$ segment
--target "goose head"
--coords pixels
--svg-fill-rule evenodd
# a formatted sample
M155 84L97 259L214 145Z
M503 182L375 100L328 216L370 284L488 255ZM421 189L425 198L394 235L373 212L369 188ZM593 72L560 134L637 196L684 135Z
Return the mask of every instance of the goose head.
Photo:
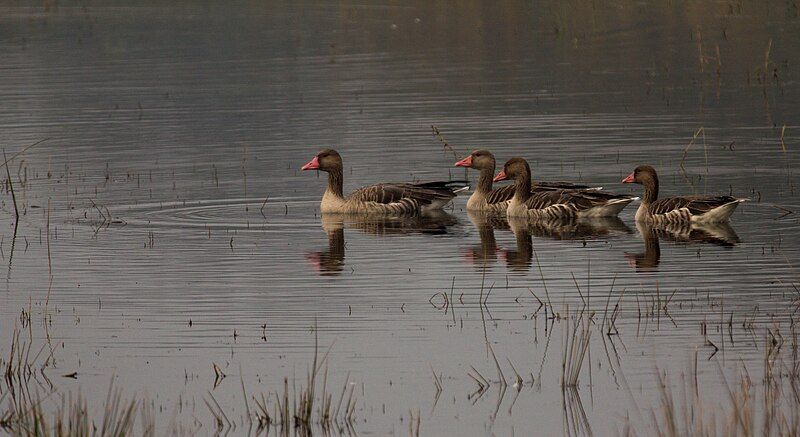
M505 163L502 170L497 174L493 180L495 182L501 181L509 179L530 178L530 167L525 159L516 157L517 158L512 158Z
M634 183L644 185L650 185L657 181L657 175L655 170L652 166L648 165L641 165L637 167L636 166L635 170L624 179L623 178L622 183Z
M318 170L328 172L342 169L342 159L338 152L332 149L324 149L314 156L311 161L304 165L300 170Z
M470 155L454 164L455 166L462 167L467 167L479 170L487 170L494 171L495 165L495 159L492 153L487 150L475 150Z

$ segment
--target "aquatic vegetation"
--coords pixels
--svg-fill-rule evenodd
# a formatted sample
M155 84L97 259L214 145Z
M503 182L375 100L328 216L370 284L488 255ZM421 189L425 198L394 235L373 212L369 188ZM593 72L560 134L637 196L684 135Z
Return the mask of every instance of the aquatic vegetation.
M62 391L52 384L47 374L56 371L53 355L41 360L47 345L43 345L37 354L32 354L32 341L22 339L20 331L15 331L11 338L8 357L0 360L4 378L0 386L0 430L15 436L50 436L67 437L76 436L119 437L129 435L155 436L160 434L154 411L154 401L145 397L125 397L122 390L109 383L107 395L97 411L91 410L82 392ZM314 357L309 367L305 385L297 385L285 378L282 391L247 395L245 383L241 378L242 398L246 413L240 417L230 416L210 391L203 400L209 414L204 416L195 413L195 423L170 423L166 429L168 434L179 433L207 425L217 433L234 432L242 427L256 434L275 432L280 435L311 435L320 429L326 434L355 434L354 428L357 403L355 385L347 375L340 393L334 394L328 387L328 350L321 358L315 345ZM77 378L76 372L62 377ZM250 401L255 405L251 411Z

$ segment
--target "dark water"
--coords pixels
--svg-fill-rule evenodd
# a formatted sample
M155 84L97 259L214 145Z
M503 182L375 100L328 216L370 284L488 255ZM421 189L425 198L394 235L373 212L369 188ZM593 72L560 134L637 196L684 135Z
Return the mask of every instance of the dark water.
M360 434L407 434L410 414L420 418L422 435L576 433L569 411L582 411L594 433L621 432L626 416L643 430L651 420L645 408L658 403L656 368L675 374L686 371L696 350L710 400L725 403L718 377L761 365L766 325L777 326L793 317L797 299L798 211L800 18L793 2L761 4L612 2L611 6L570 1L513 5L488 2L293 3L177 4L153 1L136 6L73 3L47 6L4 5L0 10L0 139L9 156L28 144L48 139L13 161L9 167L22 215L15 238L12 197L2 196L5 224L1 245L7 280L0 301L0 352L6 357L12 329L23 327L37 349L49 341L58 367L48 373L58 393L78 390L102 401L110 380L127 392L155 400L163 428L173 419L200 433L212 433L191 419L210 417L204 403L210 389L232 418L245 414L240 375L250 394L278 390L284 379L303 376L313 355L315 324L334 384L354 383L357 402L355 431ZM463 196L444 215L410 220L359 220L318 214L325 178L298 169L322 147L336 147L345 159L345 190L375 182L476 177L451 165L475 147L492 149L500 161L516 155L530 159L535 178L581 181L628 193L619 181L641 162L658 167L663 194L720 193L752 198L734 214L730 227L664 231L639 228L632 222L636 203L611 222L530 225L466 214ZM564 317L586 305L601 316L619 302L618 336L593 335L577 398L561 396L560 382L565 323L542 313L539 298ZM497 381L493 352L510 382L516 368L527 386L503 394L496 385L477 397L471 368ZM731 319L733 328L703 331L702 325ZM443 376L443 392L437 399L432 371ZM213 364L229 375L215 389ZM669 298L669 313L645 309ZM454 151L432 134L435 124ZM20 320L22 310L33 314L29 327ZM748 320L762 321L754 330L743 327Z

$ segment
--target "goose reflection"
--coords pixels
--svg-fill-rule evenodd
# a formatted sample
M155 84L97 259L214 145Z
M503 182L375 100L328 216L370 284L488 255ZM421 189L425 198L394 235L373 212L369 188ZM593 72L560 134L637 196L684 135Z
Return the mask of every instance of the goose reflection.
M476 245L465 248L463 254L465 259L471 263L479 267L487 266L497 261L499 248L495 236L495 229L508 230L509 226L505 218L495 213L473 210L468 210L467 213L470 220L477 230L480 238L480 243Z
M628 234L633 232L619 217L604 217L577 219L532 220L518 217L509 219L509 223L512 230L525 228L532 236L557 240L583 240L607 238L619 234Z
M508 219L509 228L515 236L516 242L516 250L507 249L503 251L502 256L506 259L507 268L512 271L519 272L524 272L528 270L532 264L533 254L533 247L532 236L528 226L529 224L526 218L512 217Z
M723 247L733 247L741 240L728 222L710 224L682 223L657 226L647 223L637 222L636 226L644 241L644 252L638 253L632 253L626 252L624 256L628 259L630 265L638 271L656 271L661 259L660 239L680 244L711 244Z
M526 270L530 267L533 256L533 250L532 237L544 238L558 240L584 240L606 238L620 233L627 234L633 231L617 217L608 217L585 219L571 219L531 220L526 218L514 217L507 218L510 228L515 235L517 244L517 251L505 251L505 255L509 269L517 271Z
M533 237L546 238L560 240L582 240L607 237L619 233L632 233L631 229L627 226L617 217L586 219L531 220L526 218L514 217L501 217L496 214L479 211L468 211L469 218L477 229L480 239L480 244L467 248L465 254L466 259L480 268L484 268L500 259L504 259L510 271L527 271L531 266L534 255L533 250ZM502 248L497 244L494 231L499 230L509 230L514 234L516 241L516 248Z
M321 224L328 237L328 246L327 250L308 252L306 258L315 270L324 276L331 276L338 275L344 270L345 262L345 228L354 229L367 234L382 236L387 235L422 234L444 234L448 233L448 228L459 222L455 217L443 211L436 211L421 215L392 217L372 217L360 215L326 214L321 214Z

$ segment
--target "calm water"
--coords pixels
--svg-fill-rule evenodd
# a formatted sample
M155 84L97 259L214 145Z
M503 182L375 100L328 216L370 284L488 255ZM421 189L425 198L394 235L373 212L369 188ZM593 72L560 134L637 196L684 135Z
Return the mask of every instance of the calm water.
M9 156L35 141L48 140L15 159L9 167L22 217L15 237L11 193L2 196L5 219L1 246L6 278L0 301L0 355L6 357L13 329L23 329L37 351L50 341L57 368L46 371L59 394L79 390L100 402L111 380L127 394L153 399L160 428L178 421L186 431L213 433L206 404L210 390L232 418L245 414L241 379L247 383L247 396L278 390L284 378L303 378L313 356L315 324L336 394L347 380L354 384L357 401L355 434L408 434L410 413L424 435L586 434L581 410L592 432L601 435L621 431L626 417L643 430L651 423L646 407L658 404L656 368L676 376L687 369L696 350L710 403L725 405L727 393L718 384L721 373L733 378L745 364L758 374L765 330L795 316L800 244L798 189L800 20L790 1L756 5L615 2L608 6L571 2L498 5L493 2L286 3L182 4L155 1L132 7L77 3L48 7L0 6L0 140ZM451 165L475 147L492 149L500 162L514 155L529 158L536 178L582 181L625 193L632 189L618 182L640 162L659 168L663 194L720 193L752 198L734 214L730 227L668 232L639 228L632 222L636 203L612 221L530 226L465 213L466 196L437 217L382 221L319 216L318 203L326 178L298 169L322 147L336 147L345 159L345 190L375 182L476 177ZM540 309L539 298L564 317L587 304L598 320L619 301L618 336L593 335L577 396L562 397L560 382L565 323ZM481 396L469 372L497 381L492 350L509 382L516 368L527 385L503 394L496 383ZM669 298L669 311L648 315L646 309ZM442 376L443 392L437 398L432 371ZM229 376L214 387L214 364ZM457 156L432 134L435 124ZM755 330L744 329L743 321L763 321ZM29 326L20 317L23 310L33 315ZM732 316L732 329L718 329Z

